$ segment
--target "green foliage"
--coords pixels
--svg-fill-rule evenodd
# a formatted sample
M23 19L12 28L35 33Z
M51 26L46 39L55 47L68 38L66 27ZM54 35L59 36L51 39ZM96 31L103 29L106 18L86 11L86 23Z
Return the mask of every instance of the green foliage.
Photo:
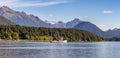
M0 39L5 40L33 40L46 41L44 42L48 41L57 40L62 37L67 40L70 41L78 42L83 41L87 42L88 41L103 41L104 39L91 33L87 31L72 29L58 28L44 28L32 27L28 27L16 25L1 25L0 28Z

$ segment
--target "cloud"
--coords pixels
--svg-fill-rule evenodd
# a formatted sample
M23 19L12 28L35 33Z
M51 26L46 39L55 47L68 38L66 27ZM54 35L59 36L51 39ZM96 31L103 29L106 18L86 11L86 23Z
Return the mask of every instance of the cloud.
M110 10L104 10L103 13L106 14L112 14L114 12Z
M40 2L42 1L26 1L22 0L24 1L20 0L0 0L0 6L4 6L5 4L5 6L14 7L26 7L37 6L41 7L46 6L56 5L66 3L70 2L66 0L60 0L62 1L58 0L44 1Z

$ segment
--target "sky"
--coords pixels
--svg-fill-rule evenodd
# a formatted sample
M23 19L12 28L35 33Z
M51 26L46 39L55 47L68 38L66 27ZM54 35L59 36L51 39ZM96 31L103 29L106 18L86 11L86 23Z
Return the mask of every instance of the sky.
M46 21L44 20L51 21L60 21L67 22L73 20L75 18L79 18L79 19L84 21L88 21L96 25L103 30L113 29L116 28L120 28L120 9L119 4L120 6L120 0L0 0L0 6L7 6L17 11L23 11L27 13L28 14L32 14L39 17L40 19Z

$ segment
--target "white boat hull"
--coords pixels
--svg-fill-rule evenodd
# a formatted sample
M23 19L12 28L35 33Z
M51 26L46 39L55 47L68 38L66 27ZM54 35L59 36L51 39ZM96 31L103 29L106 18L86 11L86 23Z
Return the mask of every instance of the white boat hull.
M60 41L62 40L58 41L54 40L56 41L52 41L52 43L67 43L67 40Z

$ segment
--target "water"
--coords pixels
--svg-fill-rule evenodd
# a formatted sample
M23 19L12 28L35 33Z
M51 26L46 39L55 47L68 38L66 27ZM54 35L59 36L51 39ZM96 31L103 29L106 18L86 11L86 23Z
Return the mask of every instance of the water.
M120 42L91 42L93 43L89 42L78 42L62 43L56 43L40 42L0 42L0 58L120 58Z

